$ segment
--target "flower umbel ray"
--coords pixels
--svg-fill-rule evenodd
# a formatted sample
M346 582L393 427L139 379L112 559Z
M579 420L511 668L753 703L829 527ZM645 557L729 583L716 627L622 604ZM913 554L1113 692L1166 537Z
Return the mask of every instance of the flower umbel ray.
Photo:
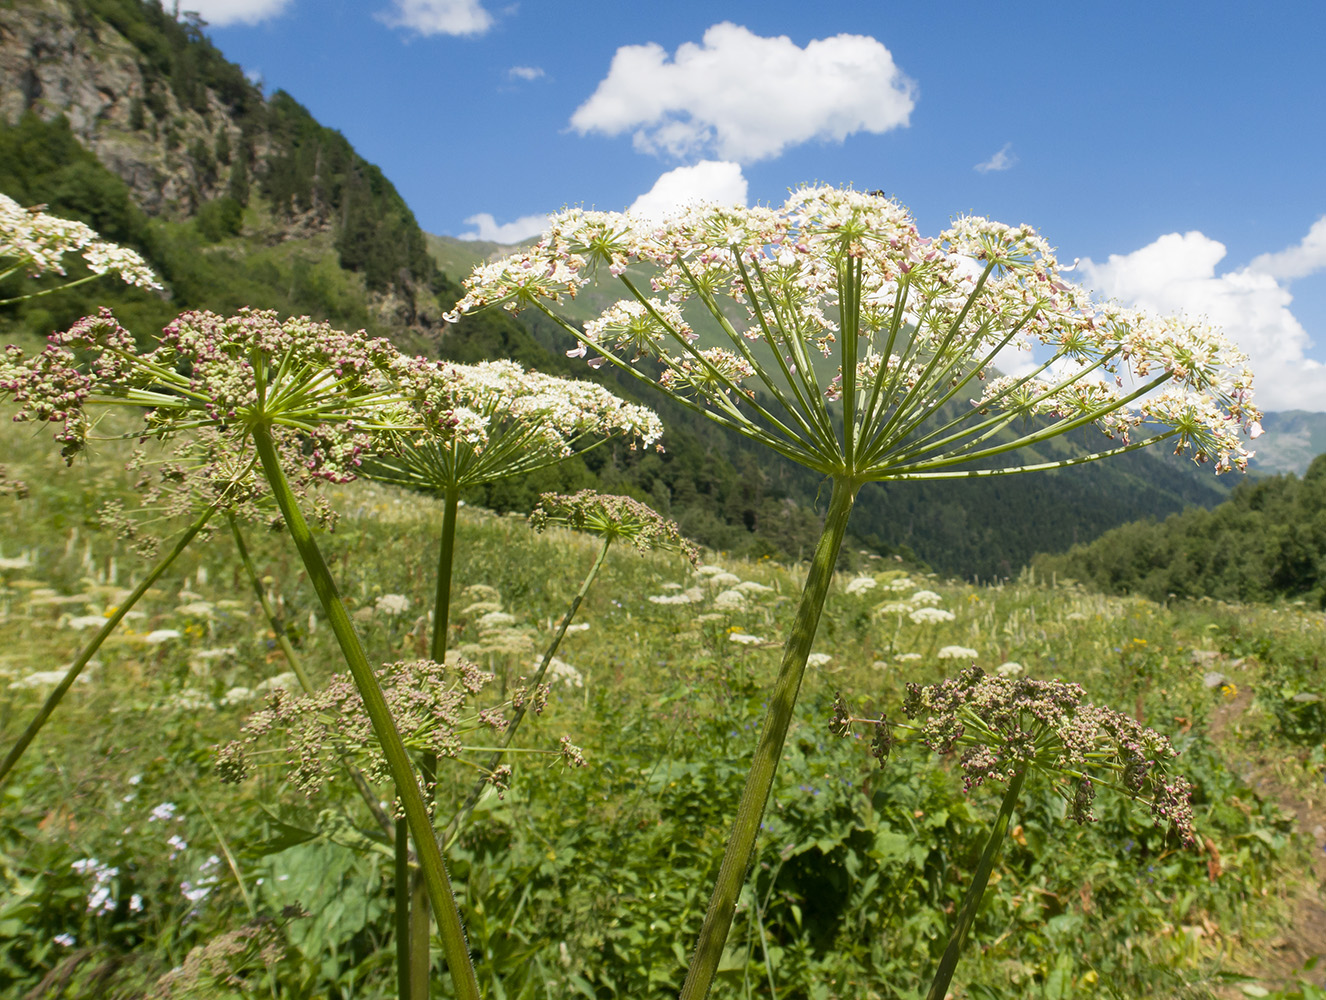
M620 214L568 210L553 217L549 231L535 247L475 271L452 317L490 304L539 308L560 322L596 364L612 363L713 420L823 473L857 481L950 477L958 466L974 465L983 475L1022 471L1019 451L1094 422L1115 442L1080 462L1172 438L1198 462L1213 460L1219 470L1247 465L1239 428L1257 419L1244 357L1206 325L1098 303L1064 277L1049 244L1032 229L966 216L932 238L921 237L909 213L885 197L827 186L796 190L780 209L694 207L659 225ZM586 285L600 268L618 280L626 296L581 329L556 317L555 303ZM990 381L991 368L1002 348L1036 343L1049 358L1027 375ZM650 270L650 288L642 289L625 271L634 264ZM1031 417L1028 430L1011 435L1013 421ZM1124 390L1124 376L1135 377L1138 389Z

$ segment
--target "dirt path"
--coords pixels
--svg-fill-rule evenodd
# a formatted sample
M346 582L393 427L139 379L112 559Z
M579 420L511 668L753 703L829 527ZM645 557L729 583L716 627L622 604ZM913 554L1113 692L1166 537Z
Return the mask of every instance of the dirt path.
M1310 838L1315 846L1311 858L1314 878L1302 886L1293 902L1293 917L1283 936L1269 942L1265 969L1251 970L1267 989L1286 988L1306 979L1321 987L1326 979L1326 964L1307 974L1303 971L1305 964L1313 958L1326 959L1326 794L1309 798L1277 778L1274 761L1263 758L1249 760L1240 776L1262 798L1276 803L1285 814L1294 818L1294 831ZM1241 685L1235 699L1217 706L1209 723L1209 735L1217 743L1229 741L1253 702L1252 685ZM1247 993L1235 988L1228 996L1246 997ZM1234 755L1236 759L1248 753L1245 745Z

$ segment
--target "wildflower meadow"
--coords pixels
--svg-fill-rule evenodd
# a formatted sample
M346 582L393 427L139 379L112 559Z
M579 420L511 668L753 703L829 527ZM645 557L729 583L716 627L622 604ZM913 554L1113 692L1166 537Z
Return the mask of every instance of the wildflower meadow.
M1069 580L1024 574L979 588L850 544L851 513L877 482L1033 474L1156 445L1236 476L1260 427L1245 359L1208 325L1092 300L1034 230L968 217L927 238L899 204L877 193L813 186L770 208L693 207L660 224L616 214L567 210L532 247L475 270L452 318L483 309L537 310L574 339L584 378L556 378L498 359L467 365L408 355L389 341L270 311L185 312L161 331L128 330L106 309L39 343L8 346L0 370L8 417L0 500L10 513L0 561L3 698L0 978L29 996L522 997L1318 996L1308 981L1304 877L1322 851L1293 831L1320 809L1326 728L1314 658L1326 620L1309 608L1102 597ZM500 516L466 503L479 486L526 475L594 447L667 448L653 393L824 477L822 537L805 565L701 551L641 499L589 491L543 495L529 515ZM138 285L153 281L141 262L47 216L6 204L0 253L14 270L57 272L69 252ZM557 309L590 285L622 297L582 326ZM1091 425L1104 433L1098 450L1064 457L1046 443ZM1014 346L1037 359L1027 375L1004 376L998 362ZM627 400L592 377L606 367L640 392Z

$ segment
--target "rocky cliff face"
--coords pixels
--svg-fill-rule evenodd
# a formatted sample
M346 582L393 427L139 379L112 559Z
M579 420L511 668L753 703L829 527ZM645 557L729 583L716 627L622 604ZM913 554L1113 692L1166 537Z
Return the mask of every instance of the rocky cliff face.
M170 220L189 219L205 204L225 198L247 205L251 190L269 210L246 214L242 237L251 247L316 237L319 254L334 246L342 267L362 276L370 313L386 327L432 339L439 331L442 311L432 290L438 278L412 215L391 186L340 135L319 125L290 97L275 94L270 101L212 46L195 20L173 18L150 0L140 4L82 0L0 0L0 121L13 125L28 112L48 121L64 115L78 141L127 184L134 200L147 214Z
M11 124L29 110L46 121L64 114L78 140L130 186L139 205L151 215L189 216L198 205L225 192L234 165L217 162L216 148L239 149L242 135L217 95L209 93L206 112L183 106L169 87L155 86L145 79L139 49L111 26L82 16L65 0L36 0L0 10L0 118Z

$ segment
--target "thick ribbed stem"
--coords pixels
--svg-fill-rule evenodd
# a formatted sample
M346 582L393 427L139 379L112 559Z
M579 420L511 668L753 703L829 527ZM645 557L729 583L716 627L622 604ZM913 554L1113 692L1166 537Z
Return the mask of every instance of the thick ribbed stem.
M859 484L845 478L834 478L830 504L823 531L812 560L802 597L784 650L783 659L709 906L680 996L682 1000L701 1000L707 995L719 965L736 906L753 854L762 816L769 797L809 655Z
M353 677L386 760L414 842L433 909L437 916L444 951L459 1000L480 1000L481 996L443 859L436 842L418 779L376 678L370 666L331 575L286 478L268 428L261 425L253 427L253 439L267 479Z
M438 663L444 663L447 646L452 574L454 557L454 545L459 499L459 486L449 486L445 492L442 531L439 547L434 607L434 624L430 647L430 659Z
M0 785L4 782L11 771L87 664L127 613L185 549L203 528L215 511L216 507L208 507L177 541L174 547L155 565L151 571L107 619L106 623L82 651L43 704L41 708L0 764Z
M527 686L527 698L520 708L516 709L498 750L493 752L485 769L490 774L500 764L504 749L509 747L530 703L534 693L541 683L574 617L602 566L612 542L612 538L605 538L594 563L586 576L566 613L537 670ZM443 838L445 846L450 846L473 810L488 783L486 774L476 781L462 808L450 822Z
M988 838L972 882L965 897L955 925L926 1000L944 1000L974 918L988 883L989 877L1007 832L1011 815L1027 775L1024 770L1017 773L1009 783L998 815Z

